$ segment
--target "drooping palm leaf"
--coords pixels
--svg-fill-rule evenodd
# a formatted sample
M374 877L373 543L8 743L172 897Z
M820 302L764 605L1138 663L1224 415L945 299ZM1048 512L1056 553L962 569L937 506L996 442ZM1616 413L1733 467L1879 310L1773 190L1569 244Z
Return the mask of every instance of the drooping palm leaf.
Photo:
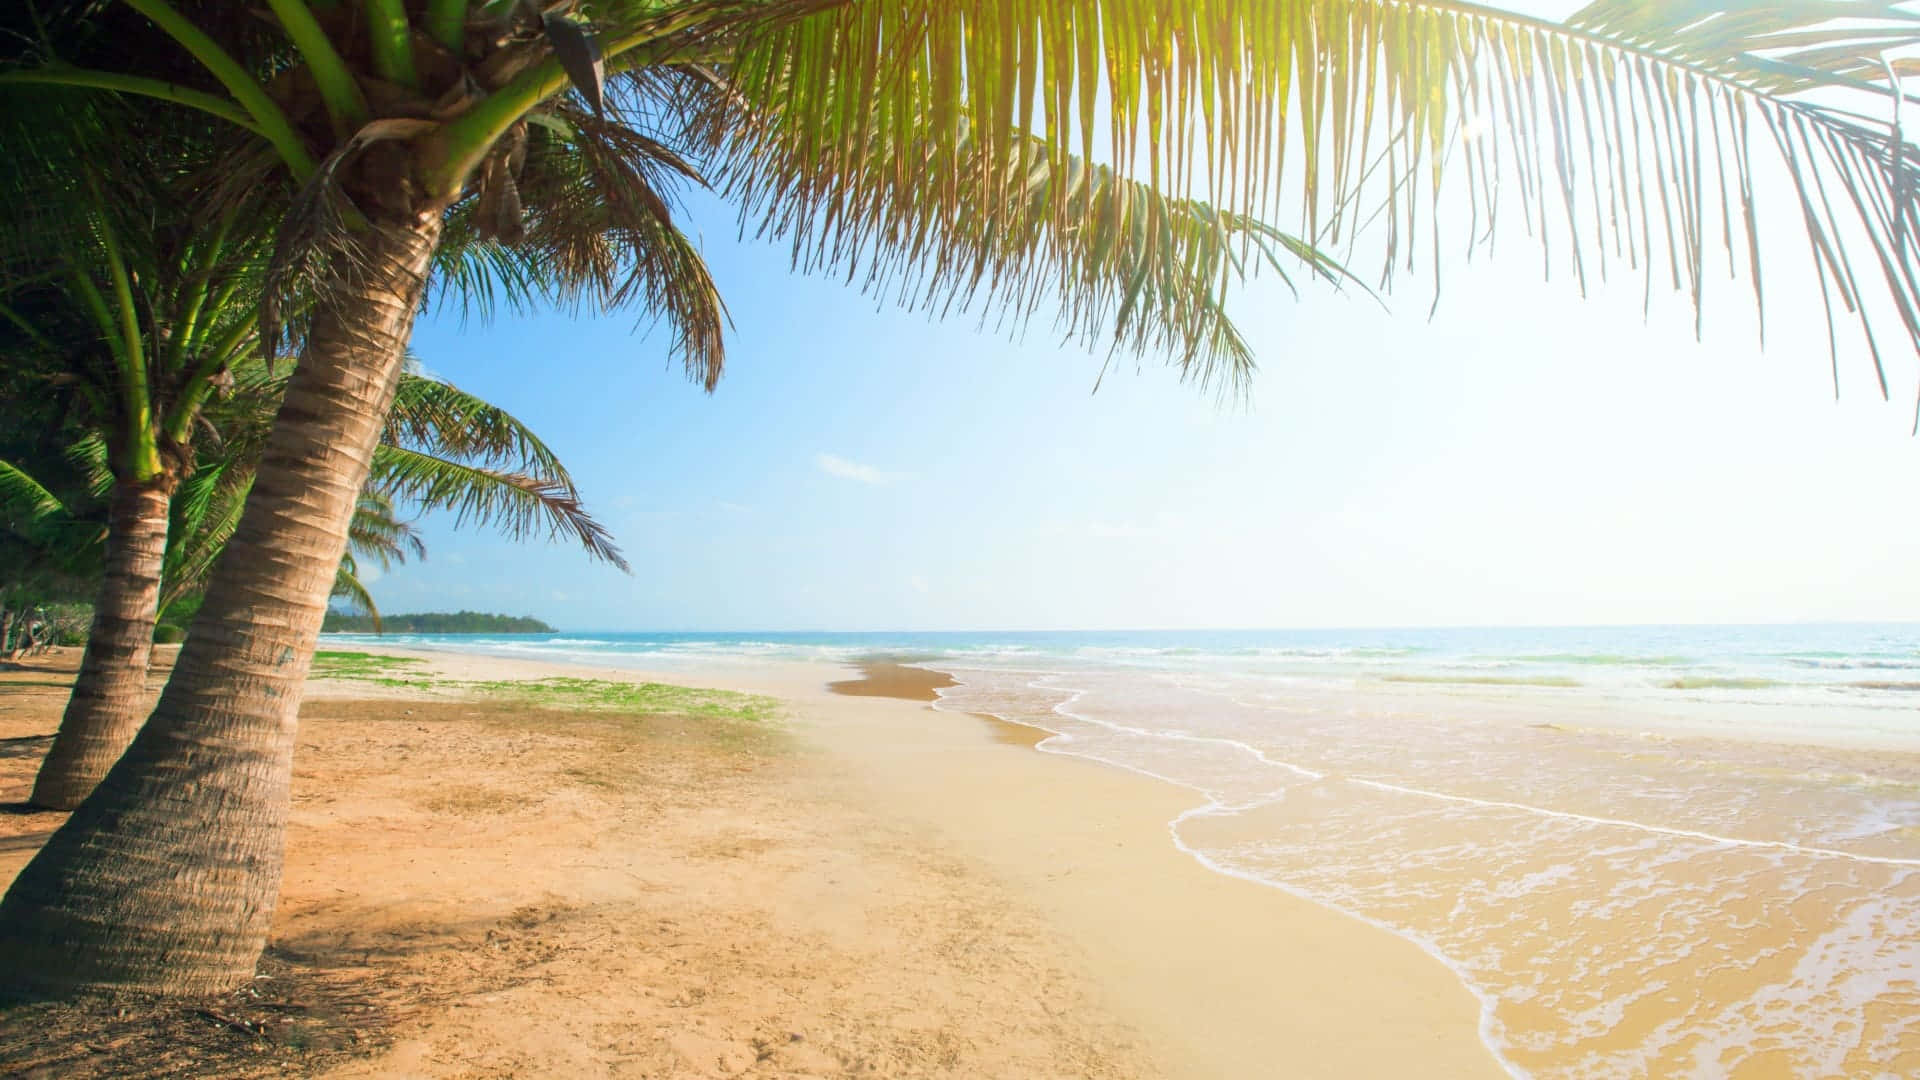
M190 490L189 499L176 501L176 513L163 569L163 584L158 609L164 611L182 597L195 593L204 585L238 525L253 478L252 468L244 467L224 470L218 483L205 484L202 498Z
M0 459L0 511L11 528L18 530L31 530L43 522L66 515L67 511L65 504L31 476L12 464Z
M1021 145L1032 134L1055 175L1066 175L1071 154L1111 165L1117 176L1260 221L1301 220L1303 238L1323 244L1366 230L1389 285L1395 268L1491 240L1496 222L1519 215L1548 259L1584 284L1625 263L1703 306L1709 249L1719 247L1760 292L1759 219L1768 213L1804 222L1810 255L1833 299L1860 319L1878 363L1872 316L1891 310L1920 347L1920 259L1914 249L1915 151L1888 123L1891 102L1879 55L1920 43L1920 20L1899 5L1882 1L1668 4L1608 0L1561 24L1449 0L1304 0L1270 5L1208 0L1172 7L1143 0L1032 3L1027 0L873 0L767 19L716 63L734 96L730 162L757 170L758 218L811 241L796 251L801 260L864 268L878 257L922 257L928 237L956 231L983 190L1008 191L1029 175ZM1051 234L1073 229L1083 208L1064 189L1050 202ZM1784 201L1753 181L1763 163L1784 168L1792 184ZM1468 220L1458 221L1444 182L1459 173ZM1090 316L1097 303L1063 295L1068 318ZM690 39L682 47L711 57L714 43ZM1868 113L1843 111L1833 99L1847 97Z
M429 449L437 455L453 456L489 465L510 465L570 487L572 481L563 463L539 436L512 414L447 382L410 372L402 375L388 418L384 441L393 445Z
M330 594L332 598L344 600L349 610L370 617L376 634L382 632L382 622L379 610L368 588L360 579L357 562L351 551L343 555Z
M679 151L623 121L636 105L624 94L608 100L606 117L563 106L546 115L543 123L525 125L525 158L517 178L499 177L497 184L511 183L516 193L516 248L548 272L554 302L573 309L585 303L599 310L637 310L643 320L664 324L670 336L668 358L681 360L689 376L711 390L722 373L727 312L702 256L674 219L680 189L704 182ZM477 198L462 212L479 215L489 210L487 201Z
M349 550L386 568L410 555L424 558L425 545L400 513L399 502L414 510L453 509L457 525L489 525L516 539L537 535L578 537L591 555L627 569L609 533L587 513L563 463L537 434L509 413L449 384L411 372L403 375L384 442L375 451L375 466L349 527ZM253 467L286 375L265 376L263 364L237 370L236 391L213 410L222 438L209 441L200 466L176 493L161 608L202 587L237 525L253 480ZM238 408L252 417L228 415Z
M62 455L84 480L89 494L97 498L105 498L113 487L113 477L106 440L98 431L90 431L67 447Z
M74 557L97 545L104 536L104 525L76 517L66 504L33 476L13 463L0 460L0 528L47 555L51 563L66 567L74 562Z
M401 519L398 515L393 494L384 490L369 488L361 493L354 515L350 522L348 538L348 552L355 556L373 559L383 571L405 562L408 557L425 558L426 545L410 522Z
M1877 356L1871 317L1890 307L1913 338L1920 320L1912 267L1913 150L1886 120L1891 81L1914 65L1900 53L1916 41L1914 15L1886 0L1658 4L1603 0L1563 24L1451 0L1204 0L1172 8L1147 0L625 0L475 8L458 57L410 46L409 37L446 41L466 4L442 0L417 17L393 0L380 0L374 51L333 33L303 0L276 4L285 36L238 33L234 20L188 20L163 0L138 2L205 69L193 91L228 95L296 176L318 176L306 151L285 147L292 116L248 87L235 55L308 75L332 124L333 154L398 142L416 147L426 197L488 222L466 236L512 238L520 162L543 124L566 124L568 77L543 20L591 18L611 77L656 106L636 132L693 161L699 147L721 147L701 169L761 171L754 225L792 238L791 221L811 219L798 256L860 278L906 257L933 256L935 288L975 278L941 270L964 219L1009 198L1032 174L1024 145L1034 139L1052 177L1070 176L1075 156L1177 203L1188 199L1269 227L1298 217L1297 236L1315 248L1357 235L1378 243L1381 273L1491 239L1495 223L1521 214L1548 259L1585 284L1619 261L1679 289L1700 310L1710 245L1758 281L1757 220L1771 206L1803 223L1828 299L1859 314ZM1135 334L1173 294L1142 291L1123 325L1109 293L1052 295L1068 325L1096 325L1153 350L1171 335L1192 372L1239 364L1230 348L1206 361L1207 342L1226 340L1189 294L1167 312L1168 329ZM1043 291L1046 258L1027 258L1029 279L1003 264L998 285L969 295L1021 315L1021 296ZM1080 209L1060 182L1039 237L1070 236ZM1788 172L1791 208L1753 179L1764 157ZM465 278L502 283L511 265L477 248ZM1465 227L1442 194L1443 178L1464 173ZM381 96L362 100L353 68L370 58ZM124 84L120 91L152 94L232 120L232 110ZM18 77L73 86L72 72L16 72ZM629 166L665 159L624 145ZM1868 100L1849 114L1834 95ZM307 123L305 137L325 145L328 134ZM376 186L367 197L406 199Z
M872 190L811 192L800 189L800 171L780 156L736 158L728 184L748 218L760 220L760 234L789 242L797 267L810 271L858 273L864 289L893 297L901 306L962 310L976 306L1017 327L1030 314L1052 310L1058 328L1088 344L1109 340L1117 350L1169 358L1195 380L1240 388L1254 368L1255 357L1222 307L1227 290L1266 270L1292 288L1291 268L1344 285L1351 275L1305 240L1258 221L1193 200L1166 197L1144 183L1118 178L1112 169L1069 156L1058 172L1039 138L1020 138L999 149L1007 161L985 160L996 148L968 127L955 146L967 174L1003 176L1004 184L963 187L943 214L927 215L921 191L933 139L924 126L907 162L869 161ZM873 154L895 151L900 144L880 139Z
M593 556L627 571L628 565L605 528L586 513L570 487L547 478L499 470L425 454L405 447L383 444L376 448L369 486L425 510L447 510L455 514L456 525L478 520L516 539L540 535L572 537Z
M385 492L369 489L362 492L350 523L348 546L337 569L331 597L346 601L348 608L369 617L377 634L383 630L379 609L361 576L360 559L373 559L383 571L405 562L408 557L425 558L425 544L410 523L399 518L392 497Z

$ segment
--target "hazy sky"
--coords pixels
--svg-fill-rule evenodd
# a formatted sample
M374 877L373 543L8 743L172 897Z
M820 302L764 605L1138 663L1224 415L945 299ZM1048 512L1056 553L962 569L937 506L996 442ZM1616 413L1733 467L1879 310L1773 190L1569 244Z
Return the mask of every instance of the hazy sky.
M1021 340L887 309L837 283L792 276L779 248L738 240L725 210L700 204L693 218L736 323L724 381L709 398L664 361L664 335L632 336L632 319L503 318L488 327L430 314L414 345L431 370L514 411L552 443L635 565L629 577L559 545L515 544L428 518L429 560L389 572L372 590L386 611L470 608L539 616L568 629L955 629L1341 626L1920 618L1920 440L1909 435L1917 373L1911 357L1892 358L1893 403L1881 402L1864 348L1843 351L1840 401L1834 402L1821 313L1799 234L1790 226L1768 234L1769 341L1757 348L1747 284L1711 280L1706 341L1696 344L1684 297L1656 294L1654 318L1643 322L1638 278L1582 302L1570 281L1541 282L1539 255L1516 226L1503 235L1499 264L1453 262L1437 318L1427 321L1431 278L1403 280L1388 314L1366 298L1309 286L1298 302L1269 277L1233 304L1262 362L1248 402L1222 404L1152 362L1125 366L1091 394L1102 359L1035 326Z

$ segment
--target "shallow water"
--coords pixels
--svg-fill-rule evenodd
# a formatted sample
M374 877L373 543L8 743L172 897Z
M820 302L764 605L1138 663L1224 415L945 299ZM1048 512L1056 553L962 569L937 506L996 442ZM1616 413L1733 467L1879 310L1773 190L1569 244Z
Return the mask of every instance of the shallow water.
M942 693L940 708L992 714L1058 732L1040 748L1135 769L1193 789L1202 801L1171 825L1174 841L1217 869L1277 886L1354 914L1415 940L1455 970L1483 1001L1483 1037L1514 1073L1539 1077L1915 1075L1920 1069L1920 762L1906 753L1657 735L1578 720L1618 720L1603 703L1509 691L1504 698L1287 687L1256 678L1137 671L1020 672L939 664L963 683Z
M1482 1037L1516 1076L1920 1076L1920 625L1465 630L1046 634L574 634L504 638L387 637L386 642L646 668L753 656L839 660L877 652L910 653L961 682L941 692L940 709L990 714L1055 732L1040 748L1133 769L1194 790L1195 807L1169 824L1170 840L1215 869L1310 897L1410 938L1451 967L1483 1001Z

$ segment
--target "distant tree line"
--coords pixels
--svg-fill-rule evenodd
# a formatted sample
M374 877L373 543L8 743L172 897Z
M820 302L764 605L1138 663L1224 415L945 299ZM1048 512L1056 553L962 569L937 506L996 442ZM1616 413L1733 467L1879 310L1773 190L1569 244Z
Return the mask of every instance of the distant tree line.
M454 613L418 613L383 616L378 622L372 616L329 611L325 618L321 632L377 633L384 631L406 633L555 633L556 628L532 617L518 617L469 611Z

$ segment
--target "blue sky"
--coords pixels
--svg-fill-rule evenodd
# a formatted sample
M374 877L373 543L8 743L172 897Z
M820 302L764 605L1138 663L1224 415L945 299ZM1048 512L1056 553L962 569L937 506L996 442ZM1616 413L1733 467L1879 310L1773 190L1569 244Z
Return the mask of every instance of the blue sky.
M665 334L634 335L632 318L503 317L485 326L430 312L414 343L429 369L516 412L554 445L635 566L627 576L560 545L510 543L436 516L423 521L430 558L387 573L372 589L385 611L474 609L536 615L567 629L965 629L1572 624L1919 617L1920 441L1908 435L1916 373L1909 357L1895 357L1892 404L1881 402L1864 349L1843 352L1840 401L1834 402L1822 320L1796 232L1769 237L1769 346L1757 348L1747 284L1711 281L1705 344L1696 343L1684 297L1656 295L1653 318L1642 320L1639 279L1623 280L1583 302L1569 281L1541 282L1538 252L1510 227L1497 265L1451 263L1438 316L1428 322L1431 277L1403 280L1387 314L1366 298L1308 286L1298 302L1271 276L1236 297L1233 307L1263 365L1245 403L1221 403L1150 360L1122 364L1091 394L1103 358L1034 326L1021 339L882 307L839 283L791 275L781 248L738 239L725 209L700 203L691 218L735 319L725 380L707 397L665 361Z

